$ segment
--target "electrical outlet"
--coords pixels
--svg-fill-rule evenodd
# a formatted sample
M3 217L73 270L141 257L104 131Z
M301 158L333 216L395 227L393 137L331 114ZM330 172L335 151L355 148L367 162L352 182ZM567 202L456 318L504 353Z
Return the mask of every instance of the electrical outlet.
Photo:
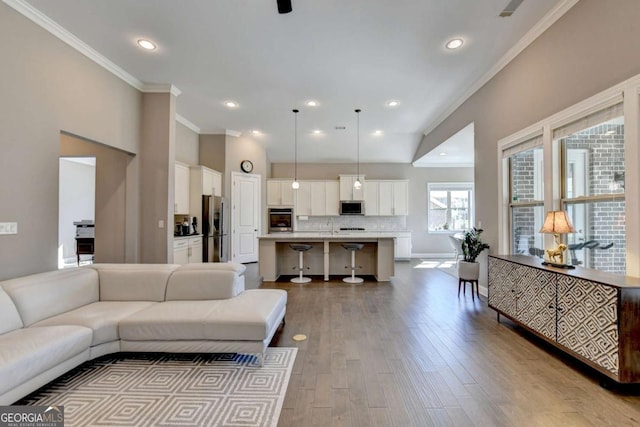
M158 228L163 229L164 227L164 220L159 220L158 223Z
M0 223L0 235L7 235L18 234L18 223L16 222L2 222L4 223Z

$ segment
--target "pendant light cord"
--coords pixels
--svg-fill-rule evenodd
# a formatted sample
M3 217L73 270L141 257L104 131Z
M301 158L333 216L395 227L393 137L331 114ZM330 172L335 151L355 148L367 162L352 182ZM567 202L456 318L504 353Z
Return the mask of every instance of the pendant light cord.
M291 111L295 112L294 113L294 181L297 182L297 114L300 110L295 109Z
M359 182L359 114L361 111L360 109L356 109L355 111L357 114L357 179Z

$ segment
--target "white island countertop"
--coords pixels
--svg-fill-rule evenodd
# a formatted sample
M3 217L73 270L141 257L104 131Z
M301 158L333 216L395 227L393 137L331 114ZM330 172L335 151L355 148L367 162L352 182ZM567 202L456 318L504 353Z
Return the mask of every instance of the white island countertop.
M346 231L330 232L332 231L308 232L297 232L287 233L283 232L279 233L272 233L260 236L258 238L263 239L282 240L299 239L330 240L357 239L372 239L391 238L406 232L388 232Z

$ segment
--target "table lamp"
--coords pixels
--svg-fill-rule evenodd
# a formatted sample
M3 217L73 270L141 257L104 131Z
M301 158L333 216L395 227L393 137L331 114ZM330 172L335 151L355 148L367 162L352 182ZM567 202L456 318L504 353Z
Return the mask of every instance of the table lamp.
M575 268L574 266L565 264L564 261L564 252L568 247L560 242L560 234L572 233L576 232L567 215L566 211L548 211L543 225L539 232L549 234L553 234L556 247L545 251L549 260L541 263L544 265L548 265L560 268Z

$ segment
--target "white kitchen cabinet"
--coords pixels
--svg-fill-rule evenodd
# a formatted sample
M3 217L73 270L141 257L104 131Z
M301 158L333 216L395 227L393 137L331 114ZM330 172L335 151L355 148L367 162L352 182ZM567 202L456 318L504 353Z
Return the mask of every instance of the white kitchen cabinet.
M222 190L221 186L222 182L222 174L219 172L203 166L193 166L191 169L191 179L192 193L194 185L199 191L199 195L205 195L222 196Z
M339 181L335 180L336 181L325 181L325 216L335 216L339 215L340 188Z
M311 182L307 181L299 181L300 187L296 190L294 190L294 197L295 201L294 210L294 214L297 216L309 216L312 214L311 203Z
M222 173L199 165L190 167L190 183L189 212L192 217L196 217L199 225L202 225L201 211L202 213L202 195L222 196Z
M191 263L200 263L203 261L202 242L202 236L198 236L196 237L189 237L174 239L173 248L174 246L174 259L173 263L183 265Z
M380 215L379 210L379 181L367 181L367 185L364 189L365 215L368 216L375 216Z
M377 181L378 186L378 215L383 216L393 216L408 215L408 181L404 180L381 180ZM371 181L366 184L370 185Z
M189 263L189 252L188 243L189 243L187 239L178 239L174 240L173 249L174 250L173 254L173 263L176 264L184 265Z
M397 233L395 241L395 252L395 259L409 260L411 258L412 246L412 242L411 233Z
M188 166L180 163L175 163L174 188L174 214L184 214L189 215L190 201L189 202L190 192L190 170Z
M294 191L292 187L293 180L269 179L271 180L267 180L267 204L270 206L294 206Z
M202 237L201 236L197 237L193 237L188 239L188 263L201 263L203 260L203 255L202 248L203 244Z
M408 192L409 182L404 180L402 181L397 181L393 182L393 195L394 199L393 204L393 215L397 215L400 216L409 214L408 204L409 205L408 198L409 200Z
M365 179L364 175L340 175L340 200L364 200ZM355 189L354 184L358 177L362 185L360 189Z
M326 216L326 185L325 181L310 181L310 192L309 196L310 200L310 207L311 211L310 215L317 216Z

